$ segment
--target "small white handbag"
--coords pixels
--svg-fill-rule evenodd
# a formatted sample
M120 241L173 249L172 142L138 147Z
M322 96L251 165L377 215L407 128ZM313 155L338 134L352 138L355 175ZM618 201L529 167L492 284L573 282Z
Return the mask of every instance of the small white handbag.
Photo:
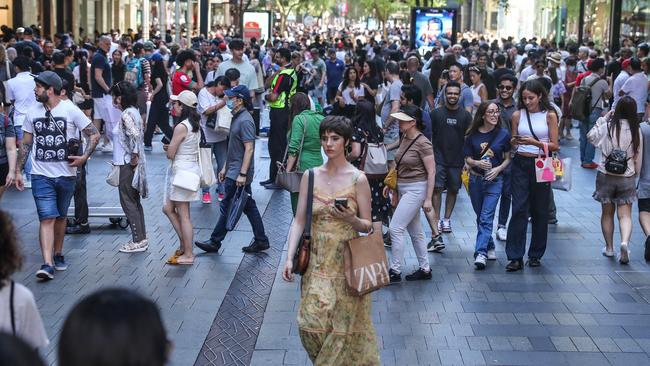
M200 187L200 183L201 179L199 175L189 171L179 169L175 171L173 177L172 182L172 186L190 191L198 191Z

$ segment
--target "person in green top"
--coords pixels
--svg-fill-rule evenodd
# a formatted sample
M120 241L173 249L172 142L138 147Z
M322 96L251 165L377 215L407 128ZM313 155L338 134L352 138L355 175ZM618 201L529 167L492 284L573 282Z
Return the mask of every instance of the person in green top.
M288 148L287 171L292 171L295 167L298 171L302 172L314 167L317 167L323 164L319 131L320 125L324 117L320 114L311 110L310 98L305 93L299 92L293 96L291 101L290 122L288 138L289 140ZM292 212L295 216L298 200L298 193L291 193Z

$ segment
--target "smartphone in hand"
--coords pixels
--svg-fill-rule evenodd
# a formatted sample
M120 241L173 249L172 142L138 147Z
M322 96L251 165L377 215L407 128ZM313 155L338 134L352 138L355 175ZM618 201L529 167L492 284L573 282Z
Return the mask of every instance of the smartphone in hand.
M335 198L335 200L334 204L337 209L342 210L348 208L348 199L346 198Z

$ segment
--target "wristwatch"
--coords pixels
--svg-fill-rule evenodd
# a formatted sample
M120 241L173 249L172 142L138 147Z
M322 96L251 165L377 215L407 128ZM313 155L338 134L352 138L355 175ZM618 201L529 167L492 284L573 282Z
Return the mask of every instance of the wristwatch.
M247 177L247 174L243 173L241 173L240 171L239 176L246 177Z

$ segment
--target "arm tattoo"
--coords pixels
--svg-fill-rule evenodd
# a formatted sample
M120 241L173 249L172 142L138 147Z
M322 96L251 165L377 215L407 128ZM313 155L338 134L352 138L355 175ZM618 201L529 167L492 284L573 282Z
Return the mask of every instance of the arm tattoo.
M83 134L88 138L88 142L85 150L84 155L88 157L93 153L99 141L99 132L93 123L90 124L82 130Z
M17 171L22 172L23 169L30 152L32 148L33 143L29 143L23 142L20 147L18 159L18 164L16 168Z

